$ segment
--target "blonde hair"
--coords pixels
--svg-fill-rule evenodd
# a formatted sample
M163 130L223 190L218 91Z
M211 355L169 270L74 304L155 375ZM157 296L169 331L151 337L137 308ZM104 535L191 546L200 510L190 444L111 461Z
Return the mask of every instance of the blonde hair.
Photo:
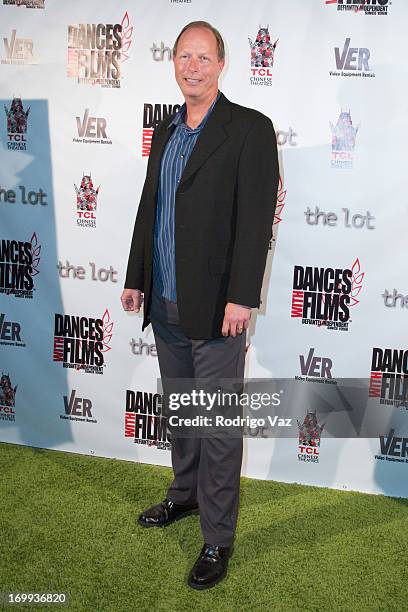
M194 21L187 24L181 31L177 37L173 47L173 56L175 56L177 52L177 47L180 37L188 30L194 28L206 28L212 32L216 39L218 60L225 60L225 51L224 42L222 37L218 30L209 23L205 21Z

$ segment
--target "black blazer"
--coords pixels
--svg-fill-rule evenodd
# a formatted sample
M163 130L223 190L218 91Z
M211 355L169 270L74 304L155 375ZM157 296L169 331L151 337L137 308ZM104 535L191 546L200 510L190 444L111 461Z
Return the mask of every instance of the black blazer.
M188 161L176 193L175 214L175 240L177 301L181 328L192 340L220 337L226 302L253 307L259 306L262 283L275 209L279 176L276 138L271 120L259 112L230 102L222 93L200 135ZM144 314L143 329L150 323L149 314L151 301L153 248L156 202L162 152L174 128L167 128L175 115L163 119L154 132L145 181L137 214L128 263L125 287L144 291Z

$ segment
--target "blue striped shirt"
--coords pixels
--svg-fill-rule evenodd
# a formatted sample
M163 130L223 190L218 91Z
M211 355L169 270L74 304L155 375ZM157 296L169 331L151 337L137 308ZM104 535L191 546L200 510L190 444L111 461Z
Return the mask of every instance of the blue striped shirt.
M167 143L162 156L157 201L154 242L153 267L153 285L156 291L163 297L173 302L177 302L176 281L175 250L175 238L174 233L176 192L182 175L192 151L207 120L221 94L220 92L198 127L194 129L189 128L185 122L186 104L181 107L168 127L175 126L174 131Z

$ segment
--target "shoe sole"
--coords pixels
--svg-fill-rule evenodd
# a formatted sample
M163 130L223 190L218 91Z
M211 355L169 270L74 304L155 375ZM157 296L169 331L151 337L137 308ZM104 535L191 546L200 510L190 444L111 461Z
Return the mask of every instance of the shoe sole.
M137 522L140 526L148 528L153 527L159 527L164 528L188 516L198 514L199 511L197 507L197 509L190 510L185 512L181 514L177 517L172 520L165 523L157 524L147 524L142 521L139 518Z
M191 581L191 577L190 576L187 582L188 582L188 586L196 590L204 590L209 589L215 586L225 578L227 574L227 567L224 572L214 581L208 584L205 584L201 585Z

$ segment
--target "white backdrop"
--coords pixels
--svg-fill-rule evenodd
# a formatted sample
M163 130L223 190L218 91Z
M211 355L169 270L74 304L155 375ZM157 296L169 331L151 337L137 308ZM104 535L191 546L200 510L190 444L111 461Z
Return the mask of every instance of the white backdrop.
M152 330L141 333L141 316L126 315L119 304L136 210L146 169L152 127L148 116L160 119L166 108L182 102L168 54L180 29L191 20L204 19L214 24L224 36L228 55L220 87L229 99L269 115L278 133L281 179L274 236L265 276L262 309L253 317L246 366L247 377L300 377L302 360L310 354L331 361L330 376L367 379L371 377L373 348L405 351L408 283L405 272L407 216L405 153L408 121L404 26L408 8L401 0L374 0L355 6L344 1L256 0L249 4L242 0L173 2L169 0L84 1L59 2L55 0L4 2L0 7L0 81L3 117L0 121L1 292L0 297L0 437L2 441L164 465L171 464L167 443L134 436L135 412L126 414L127 396L148 410L149 400L160 415L160 403L154 400L158 370ZM379 431L377 439L355 440L315 439L308 450L297 440L246 439L243 475L408 497L405 406L383 391L390 404L380 404L381 397L370 397L373 407L398 416L395 432ZM313 324L314 314L291 317L294 266L352 271L350 321L340 330ZM66 340L54 338L56 315L86 318L82 325L101 325L103 365L99 368L63 367L67 360L92 345L66 326ZM253 43L260 28L267 28L271 39L264 44L264 52L277 40L272 67L251 67L250 37ZM84 175L92 177L96 210L77 211L77 193ZM401 364L383 363L373 379L382 382L382 374L407 374ZM28 273L27 284L15 277L15 269ZM59 361L64 344L69 355ZM147 420L137 416L140 427Z

